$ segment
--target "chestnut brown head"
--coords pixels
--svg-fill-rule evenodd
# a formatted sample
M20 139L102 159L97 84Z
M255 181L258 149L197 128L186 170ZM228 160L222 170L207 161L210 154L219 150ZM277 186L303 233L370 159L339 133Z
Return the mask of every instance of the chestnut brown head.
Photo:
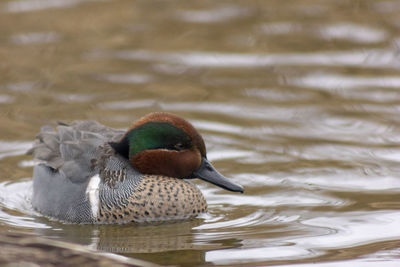
M199 178L207 181L229 190L234 191L243 192L243 188L239 185L233 183L216 171L212 165L207 161L205 144L201 136L191 124L185 120L175 115L168 113L151 113L137 121L127 132L119 143L111 143L112 147L119 153L128 159L135 168L141 173L146 174L160 175L178 178Z

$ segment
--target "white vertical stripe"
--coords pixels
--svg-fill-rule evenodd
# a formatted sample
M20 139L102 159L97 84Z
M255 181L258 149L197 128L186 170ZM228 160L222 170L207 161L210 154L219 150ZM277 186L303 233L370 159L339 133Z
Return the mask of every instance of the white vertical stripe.
M89 199L90 204L93 217L97 219L99 207L99 190L100 178L98 174L94 175L96 176L91 177L86 190L86 193Z

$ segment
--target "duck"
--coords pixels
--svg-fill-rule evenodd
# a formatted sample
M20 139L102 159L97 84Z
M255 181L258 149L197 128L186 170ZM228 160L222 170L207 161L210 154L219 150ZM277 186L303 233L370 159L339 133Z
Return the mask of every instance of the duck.
M191 180L197 178L233 192L244 192L243 187L219 173L207 158L205 144L203 138L190 122L176 115L165 112L153 112L139 119L126 131L110 128L92 120L75 121L69 124L61 122L54 128L50 126L43 126L28 153L32 155L36 164L33 170L32 207L41 214L52 219L68 223L87 224L117 224L174 221L194 218L207 211L207 203L202 193Z

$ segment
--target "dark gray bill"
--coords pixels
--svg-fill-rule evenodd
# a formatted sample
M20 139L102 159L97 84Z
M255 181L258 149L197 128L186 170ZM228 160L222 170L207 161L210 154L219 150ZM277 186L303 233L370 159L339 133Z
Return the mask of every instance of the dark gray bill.
M200 166L197 170L193 172L193 177L201 179L216 185L227 190L235 192L239 192L243 193L244 191L243 187L230 181L229 179L225 177L216 170L207 159L203 158Z

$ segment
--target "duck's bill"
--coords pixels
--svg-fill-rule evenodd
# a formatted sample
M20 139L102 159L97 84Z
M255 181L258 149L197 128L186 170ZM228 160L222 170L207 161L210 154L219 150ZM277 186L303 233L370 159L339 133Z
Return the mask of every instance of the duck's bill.
M243 193L244 191L243 187L230 181L229 179L225 177L217 171L207 159L203 158L200 166L197 170L193 172L193 177L199 178L206 181L225 189L230 191Z

